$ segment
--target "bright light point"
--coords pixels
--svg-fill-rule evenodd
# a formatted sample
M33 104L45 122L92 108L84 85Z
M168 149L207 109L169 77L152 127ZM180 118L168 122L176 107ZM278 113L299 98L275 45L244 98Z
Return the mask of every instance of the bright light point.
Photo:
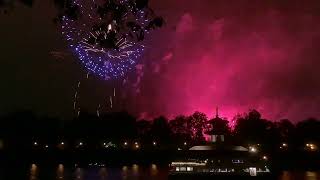
M45 148L48 148L50 146L46 145Z
M34 172L37 170L37 165L36 164L32 164L31 167L31 171Z
M287 147L288 145L285 143L282 144L283 147Z
M249 152L256 153L257 152L257 148L253 147L249 147Z
M156 164L152 164L151 167L152 170L157 170L157 165Z
M64 142L61 142L61 145L64 145Z
M134 146L138 149L139 147L139 145Z
M137 141L136 143L135 141L135 145L138 145Z
M108 31L111 31L112 29L112 25L110 23L108 26Z
M316 144L308 143L310 144L306 144L306 149L310 151L316 151L317 149L317 145Z
M187 142L184 142L185 147L187 144Z
M126 142L124 142L124 145L127 146L129 144Z
M269 159L266 157L268 156L266 156L261 157L265 160Z
M153 142L154 147L157 143L155 142Z
M35 145L38 145L38 143L36 142L32 143Z
M79 145L82 146L83 144L84 143L80 142Z

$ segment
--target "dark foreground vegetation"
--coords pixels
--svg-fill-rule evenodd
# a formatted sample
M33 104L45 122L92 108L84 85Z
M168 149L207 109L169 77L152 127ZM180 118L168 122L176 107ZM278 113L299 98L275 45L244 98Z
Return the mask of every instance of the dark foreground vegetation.
M251 110L247 114L235 116L231 124L226 120L217 116L209 120L205 114L197 112L189 116L179 116L173 119L169 120L164 117L160 117L153 120L139 120L125 112L104 114L99 117L88 113L81 113L78 118L71 120L64 120L52 118L38 117L30 112L22 112L10 114L1 117L0 132L0 151L2 160L7 160L18 162L25 160L29 162L56 163L62 162L71 164L103 161L116 164L136 162L142 163L157 162L165 164L180 153L195 145L208 144L207 136L214 135L225 135L225 144L241 145L247 147L255 147L259 153L267 156L270 161L276 166L283 169L292 168L317 168L320 161L318 150L320 143L320 122L315 119L308 119L293 125L289 120L283 120L272 122L261 118L260 113L255 110Z

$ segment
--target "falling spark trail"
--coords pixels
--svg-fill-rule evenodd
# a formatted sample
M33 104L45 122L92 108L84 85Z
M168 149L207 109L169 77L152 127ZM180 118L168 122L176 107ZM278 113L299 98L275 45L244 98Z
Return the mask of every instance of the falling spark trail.
M62 33L72 51L78 58L88 71L88 74L80 79L75 90L73 106L74 110L73 115L79 114L83 104L82 99L87 92L87 81L96 76L89 76L92 74L99 76L106 80L112 79L121 81L129 71L134 70L135 66L142 56L145 50L145 42L141 42L144 38L144 31L148 32L151 29L144 25L156 17L148 17L146 14L153 12L150 8L138 9L137 4L133 3L129 0L116 0L117 4L110 0L106 1L104 5L115 5L115 13L121 13L120 19L112 18L110 22L106 23L105 19L101 18L98 0L73 0L69 2L64 1L65 6L73 5L79 12L80 16L77 16L76 20L64 13L61 20ZM108 110L109 104L111 109L117 108L122 94L120 90L117 92L116 87L109 87L108 94L103 96L102 100L97 109L97 115L100 116L103 112L106 105ZM123 84L127 83L125 79ZM118 93L119 99L116 97ZM128 26L122 26L126 24Z
M74 96L73 108L76 113L76 111L79 97L79 90L81 85L81 81L79 79L77 86ZM79 117L80 109L80 108L78 108L78 112L77 113Z
M90 33L96 40L97 38L91 31Z
M111 110L113 107L113 103L112 96L110 96L110 106Z
M80 112L80 108L78 111L78 114L77 114L79 118Z
M97 109L97 116L100 117L100 110L101 106L100 103Z

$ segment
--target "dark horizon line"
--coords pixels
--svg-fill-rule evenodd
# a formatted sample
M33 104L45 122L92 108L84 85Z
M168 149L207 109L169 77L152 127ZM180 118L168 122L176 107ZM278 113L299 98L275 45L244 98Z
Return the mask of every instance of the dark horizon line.
M106 115L108 115L118 113L125 113L136 119L137 121L141 121L145 120L148 121L152 121L155 119L160 118L164 118L169 121L173 120L178 117L186 117L191 116L197 112L203 114L207 117L208 120L211 120L217 117L230 122L239 118L239 117L243 117L247 116L250 111L255 111L261 114L262 115L259 111L253 108L252 108L245 112L239 113L239 112L232 116L234 118L229 118L221 116L216 112L216 114L211 117L210 117L205 113L197 110L190 114L181 114L169 116L164 115L150 116L147 118L140 118L139 115L134 115L134 113L130 113L129 111L124 109L116 111L108 112L101 112L99 116L95 112L91 112L84 110L80 112L83 115L88 115L92 117L100 118ZM17 109L19 110L14 110L6 112L0 112L0 118L7 117L9 117L13 115L22 114L28 114L32 115L37 118L44 119L50 119L69 120L73 120L79 118L74 111L72 117L53 115L48 115L51 113L44 113L36 112L32 110L28 109ZM274 119L261 118L261 119L272 122L276 122L284 120L288 120L294 124L296 124L302 121L311 120L313 120L320 121L320 118L309 116L311 117L306 117L297 121L292 121L288 118L281 118L276 120Z

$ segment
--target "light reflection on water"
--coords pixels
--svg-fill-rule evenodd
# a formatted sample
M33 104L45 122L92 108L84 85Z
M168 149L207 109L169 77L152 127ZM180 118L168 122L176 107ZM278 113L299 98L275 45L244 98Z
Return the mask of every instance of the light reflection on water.
M320 172L315 172L311 171L301 172L297 171L299 172L287 171L286 171L282 172L282 173L278 179L281 180L319 180L320 178Z
M34 164L31 165L30 174L30 180L37 180L38 173L38 169L36 165Z
M159 180L168 179L168 169L166 168L160 167L155 164L146 167L142 167L134 163L132 166L126 166L115 168L109 168L105 167L99 168L76 168L72 169L66 168L62 163L57 166L56 174L47 175L50 170L46 170L40 171L40 168L35 164L31 164L30 169L29 180L55 180L108 180L131 180L150 179ZM283 171L277 179L280 180L320 180L320 172L316 172L310 171L303 172ZM41 174L46 174L44 179Z
M318 177L316 172L312 172L308 171L307 170L306 175L309 180L317 180Z
M64 178L64 165L60 164L58 165L57 174L57 179L63 180Z
M75 173L75 178L78 180L83 180L83 170L80 168L76 168Z
M99 167L81 168L73 168L75 169L65 167L63 164L59 164L56 169L56 174L50 174L50 169L41 169L35 164L30 165L30 170L29 179L32 180L43 180L41 179L49 180L53 179L58 180L107 180L116 180L121 179L125 180L146 179L159 179L157 180L167 179L168 175L168 171L167 168L162 168L159 174L159 170L157 164L153 164L148 167L142 167L134 163L132 166L124 166L116 168Z

